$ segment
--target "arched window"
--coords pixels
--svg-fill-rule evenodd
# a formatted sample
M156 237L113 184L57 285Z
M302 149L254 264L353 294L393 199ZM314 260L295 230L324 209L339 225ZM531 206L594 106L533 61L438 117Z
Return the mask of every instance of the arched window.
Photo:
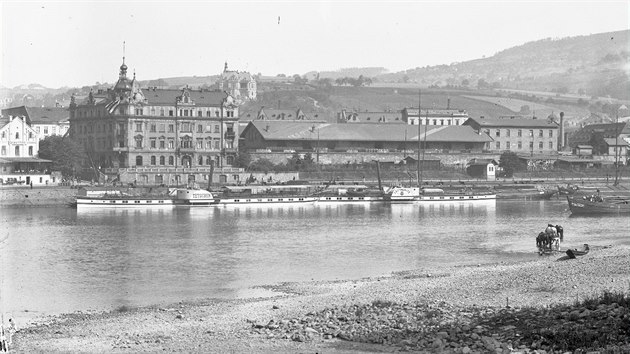
M156 156L151 156L150 159L151 165L156 165Z
M199 156L198 161L198 165L201 165L199 166L203 165L203 156Z
M20 156L20 146L15 146L15 156L18 157Z
M165 158L164 156L160 156L160 165L165 165Z
M173 156L169 156L168 163L170 165L174 165L174 158Z
M143 164L143 160L142 156L136 156L136 166L142 166Z

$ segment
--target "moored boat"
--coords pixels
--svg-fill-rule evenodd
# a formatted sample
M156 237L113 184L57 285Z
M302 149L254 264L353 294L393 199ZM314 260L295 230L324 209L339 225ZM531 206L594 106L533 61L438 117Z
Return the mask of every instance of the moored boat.
M198 189L185 189L183 188L174 190L170 193L166 194L152 195L135 195L126 193L122 191L110 191L94 195L88 195L76 196L76 207L89 206L112 207L144 207L186 205L210 205L215 204L219 201L209 191Z
M467 190L456 192L451 191L447 192L439 188L397 187L392 187L384 196L384 200L392 202L409 202L454 201L496 200L496 193Z
M567 198L568 204L572 214L590 215L611 214L630 214L630 197L612 196L603 197L598 195L568 195Z

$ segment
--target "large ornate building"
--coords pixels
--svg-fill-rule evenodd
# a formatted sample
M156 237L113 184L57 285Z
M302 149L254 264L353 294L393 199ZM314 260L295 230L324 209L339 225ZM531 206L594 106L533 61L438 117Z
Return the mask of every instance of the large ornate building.
M221 91L193 90L186 87L180 90L149 88L141 89L134 73L133 80L127 77L127 67L123 59L118 80L114 87L104 92L90 93L83 102L77 102L73 99L70 105L70 135L83 145L87 154L85 165L115 180L135 182L139 184L175 184L191 182L202 182L210 172L228 168L234 163L238 147L238 108L229 94Z
M228 70L228 65L226 61L224 70L221 75L219 82L219 89L228 93L238 102L249 100L255 100L257 96L257 83L253 76L247 72L241 72L232 70Z

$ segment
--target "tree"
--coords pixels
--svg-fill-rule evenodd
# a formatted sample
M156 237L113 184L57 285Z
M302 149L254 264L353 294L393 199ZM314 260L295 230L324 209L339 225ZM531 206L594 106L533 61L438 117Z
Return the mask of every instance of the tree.
M235 163L236 167L247 168L250 166L251 162L251 155L245 151L239 151L239 152L235 160Z
M490 85L485 79L481 78L478 81L477 86L479 89L483 89L490 88Z
M512 177L515 171L525 170L524 164L520 160L518 156L515 152L510 151L506 151L501 154L499 162L499 166L503 169L505 177Z
M39 142L39 152L38 156L43 159L52 160L52 170L61 172L64 177L69 177L81 169L80 161L86 156L83 148L80 144L68 137L53 135L54 136L49 136Z
M462 86L467 87L471 84L470 83L468 79L463 79L461 83Z
M608 150L608 146L604 138L604 136L602 132L593 132L589 141L589 145L591 145L593 149L593 154L598 155L602 155L607 154Z

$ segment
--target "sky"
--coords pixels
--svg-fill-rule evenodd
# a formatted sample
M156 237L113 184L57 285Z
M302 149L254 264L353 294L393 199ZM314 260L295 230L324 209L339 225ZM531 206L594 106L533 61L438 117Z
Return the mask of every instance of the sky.
M446 1L262 1L24 1L2 0L0 4L2 49L0 83L7 88L36 82L50 88L91 85L97 82L115 82L122 62L124 41L126 62L131 76L135 70L139 81L178 76L206 76L219 74L227 61L230 69L271 76L282 73L288 75L353 67L383 67L392 72L430 65L447 64L490 56L499 51L535 40L593 34L629 29L629 1L567 1L476 1L472 0Z

